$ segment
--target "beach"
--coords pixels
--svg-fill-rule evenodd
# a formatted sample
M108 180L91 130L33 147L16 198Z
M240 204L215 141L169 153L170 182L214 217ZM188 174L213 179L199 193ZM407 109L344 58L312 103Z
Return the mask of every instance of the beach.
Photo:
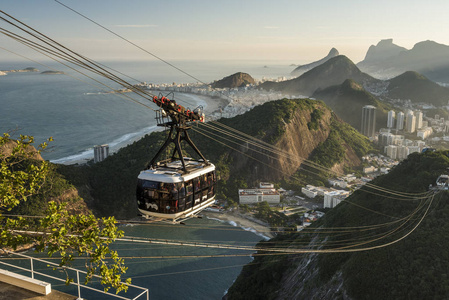
M261 236L266 240L273 238L275 236L271 230L269 224L259 220L249 215L241 213L237 211L231 211L227 210L218 212L209 210L205 210L200 213L209 219L213 219L228 223L236 227L240 227L247 231L251 231L257 235Z
M193 109L201 105L207 121L207 116L225 107L229 104L229 101L225 99L217 97L213 97L189 93L176 93L175 98L178 103L182 105ZM137 131L128 133L118 138L107 143L109 146L109 153L111 154L116 152L121 148L125 147L130 144L141 139L144 136L158 130L163 130L163 128L153 125L141 129ZM90 147L79 153L53 160L50 161L53 163L64 164L68 165L75 164L84 164L93 159L93 148ZM153 115L149 118L153 119Z

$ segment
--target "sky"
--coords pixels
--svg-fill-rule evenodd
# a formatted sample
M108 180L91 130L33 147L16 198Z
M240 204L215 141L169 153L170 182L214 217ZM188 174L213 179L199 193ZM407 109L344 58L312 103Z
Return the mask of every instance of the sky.
M363 60L370 45L377 44L380 40L392 38L395 44L410 49L418 42L428 40L449 45L449 1L443 0L378 0L374 1L360 0L317 0L313 1L299 0L228 0L224 1L204 0L58 0L63 3L163 59L170 60L252 60L287 61L296 64L308 63L325 57L333 46L356 63ZM130 60L153 59L148 55L52 0L1 0L0 9L72 49L94 59L109 59ZM0 46L28 57L36 54L1 34ZM18 60L15 56L0 48L0 60ZM0 27L9 28L5 22L0 21Z

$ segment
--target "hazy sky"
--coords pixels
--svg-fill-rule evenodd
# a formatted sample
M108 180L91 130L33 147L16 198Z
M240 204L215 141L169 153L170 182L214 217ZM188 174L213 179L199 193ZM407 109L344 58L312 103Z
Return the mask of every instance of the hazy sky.
M211 0L59 0L67 5L159 56L169 60L185 59L192 60L202 59L233 60L251 59L270 60L288 60L292 63L305 63L323 58L333 46L356 63L363 59L369 46L387 38L393 38L394 43L409 49L419 41L430 40L449 45L449 1L445 0L387 0L366 1L338 0L317 0L313 1L297 0L237 0L216 1ZM151 59L148 55L124 42L52 0L1 0L0 9L66 45L70 48L92 58ZM0 35L0 46L30 56L31 51L19 46L7 37ZM0 59L17 59L0 49ZM8 28L4 22L0 21L1 27Z

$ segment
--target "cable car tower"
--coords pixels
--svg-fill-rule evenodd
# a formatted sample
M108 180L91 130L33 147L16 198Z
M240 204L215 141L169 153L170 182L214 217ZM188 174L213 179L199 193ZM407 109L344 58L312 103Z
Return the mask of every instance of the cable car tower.
M199 108L191 111L164 96L160 95L153 97L153 102L161 108L156 113L157 126L170 128L167 139L148 165L146 169L139 173L136 195L139 212L147 219L154 219L159 221L170 220L174 223L190 218L215 202L215 187L216 183L215 166L206 159L194 144L187 133L191 127L187 123L194 122L204 122L204 116ZM181 144L184 140L201 158L197 160L183 156ZM174 148L170 158L158 161L161 154L173 143Z
M189 146L198 154L206 165L211 165L205 158L192 141L188 135L188 131L191 127L187 125L187 122L204 122L204 113L203 115L200 108L191 111L176 103L176 101L163 96L158 97L154 96L152 101L162 109L156 111L157 126L166 127L171 127L166 141L152 160L147 167L147 169L155 168L161 166L168 167L170 163L178 160L181 162L184 173L188 173L188 171L186 163L182 153L181 141L185 140ZM157 160L170 144L174 144L174 149L171 158L156 163Z

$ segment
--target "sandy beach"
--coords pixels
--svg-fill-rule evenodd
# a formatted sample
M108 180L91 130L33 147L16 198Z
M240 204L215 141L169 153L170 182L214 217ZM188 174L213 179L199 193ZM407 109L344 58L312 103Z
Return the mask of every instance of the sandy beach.
M176 93L175 98L182 106L189 107L185 103L190 103L195 106L189 109L193 109L199 106L203 106L207 121L207 116L220 109L225 107L229 104L228 100L221 98L189 93ZM121 148L125 147L130 144L141 139L145 135L158 130L162 130L162 128L154 125L138 131L129 133L122 137L114 141L109 142L110 149L108 153L112 154L116 152ZM69 165L72 164L84 164L93 159L93 148L91 149L87 149L83 152L51 161L54 163L65 164Z
M204 108L204 112L206 117L216 111L227 106L231 101L224 99L220 97L212 97L198 94L186 93L175 93L175 99L181 100L180 105L186 105L182 102L183 100L188 103L193 101L198 103L198 105L202 105Z
M217 219L222 221L227 222L235 226L238 226L248 231L252 231L260 236L264 237L265 239L269 239L275 237L271 230L269 224L265 223L250 216L245 214L241 214L240 212L232 211L227 211L217 212L205 210L200 213L207 218L213 219Z

